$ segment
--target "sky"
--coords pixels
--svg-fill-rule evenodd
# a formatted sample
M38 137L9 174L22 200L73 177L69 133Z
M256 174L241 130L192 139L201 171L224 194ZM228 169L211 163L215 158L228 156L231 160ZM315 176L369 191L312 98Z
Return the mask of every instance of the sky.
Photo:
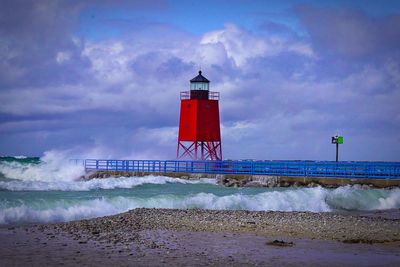
M180 100L179 92L189 90L189 80L196 76L199 68L211 82L209 90L220 92L220 109L223 159L293 160L335 160L335 148L330 139L337 133L344 136L344 144L340 146L340 160L353 161L400 161L400 1L266 1L223 0L207 1L174 1L170 0L122 1L1 0L0 6L0 155L40 156L47 151L62 151L75 158L136 159L174 159L176 155Z

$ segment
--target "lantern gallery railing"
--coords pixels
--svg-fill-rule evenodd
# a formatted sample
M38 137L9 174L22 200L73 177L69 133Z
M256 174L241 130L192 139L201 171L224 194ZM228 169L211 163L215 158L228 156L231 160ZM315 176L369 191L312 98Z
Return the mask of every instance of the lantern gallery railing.
M208 91L208 99L211 100L219 100L220 96L220 92L218 92ZM190 99L190 91L183 91L181 92L180 93L180 99L182 100L186 100Z
M354 162L298 161L231 161L227 160L223 161L201 161L151 160L108 160L86 159L84 163L86 171L132 171L162 173L172 173L176 172L191 173L222 174L262 175L283 176L320 177L366 178L383 179L400 179L400 162Z
M209 99L212 100L219 100L220 96L220 92L217 92L209 91Z

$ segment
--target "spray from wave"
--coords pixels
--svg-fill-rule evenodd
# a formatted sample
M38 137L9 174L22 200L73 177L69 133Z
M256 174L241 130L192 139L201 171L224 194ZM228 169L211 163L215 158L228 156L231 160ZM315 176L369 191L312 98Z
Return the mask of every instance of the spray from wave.
M55 151L44 152L44 156L40 158L27 158L9 157L3 158L0 162L0 172L4 178L26 181L74 181L84 174L84 169L82 165L76 164L70 161L67 155L61 152Z

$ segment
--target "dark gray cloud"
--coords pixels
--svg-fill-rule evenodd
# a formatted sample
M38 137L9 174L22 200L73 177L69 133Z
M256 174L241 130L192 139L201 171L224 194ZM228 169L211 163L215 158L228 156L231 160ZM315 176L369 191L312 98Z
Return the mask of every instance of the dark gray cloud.
M399 46L400 40L400 14L382 17L373 18L358 10L346 9L319 8L304 5L297 8L301 21L310 35L312 41L316 48L325 55L333 54L336 56L342 56L355 59L375 58L385 56L391 56L395 53L399 54L400 50Z
M82 79L85 74L85 69L90 64L80 54L82 47L78 38L73 39L72 32L77 25L77 19L78 13L81 8L79 1L2 1L0 15L0 34L2 35L1 48L1 60L0 62L2 70L0 80L2 87L10 88L20 86L41 86L53 83L72 83Z

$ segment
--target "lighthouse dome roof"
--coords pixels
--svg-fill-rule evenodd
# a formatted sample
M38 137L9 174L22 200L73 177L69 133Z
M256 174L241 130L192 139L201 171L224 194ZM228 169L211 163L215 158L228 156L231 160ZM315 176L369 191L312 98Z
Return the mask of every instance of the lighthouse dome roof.
M202 71L199 71L199 74L197 76L190 80L190 82L200 82L209 83L210 81L202 75Z

